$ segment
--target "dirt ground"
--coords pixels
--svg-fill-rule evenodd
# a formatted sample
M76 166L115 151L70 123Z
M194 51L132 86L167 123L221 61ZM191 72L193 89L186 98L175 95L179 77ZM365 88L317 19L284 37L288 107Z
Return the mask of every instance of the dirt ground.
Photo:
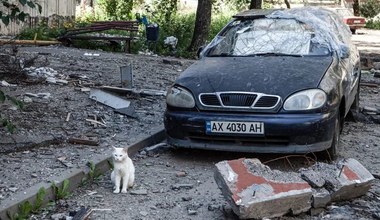
M68 84L52 84L33 77L23 78L11 76L0 76L0 80L17 85L13 87L0 87L5 93L25 101L25 108L21 111L9 103L0 106L1 115L14 123L17 129L13 134L0 127L0 203L6 199L10 199L17 193L39 182L48 182L53 177L70 168L83 167L94 158L100 155L110 155L112 145L123 147L133 143L156 127L162 125L165 106L164 96L124 95L133 105L138 118L132 118L114 112L112 108L101 104L89 98L87 88L97 86L120 86L120 67L131 63L133 67L133 88L138 89L150 89L165 91L182 71L194 61L188 60L167 58L176 61L169 64L163 62L163 57L140 55L132 55L53 46L49 47L23 47L18 50L21 55L40 55L35 64L46 63L60 74L57 78L67 80ZM79 188L69 197L56 203L30 219L62 219L83 207L93 208L92 219L236 219L213 179L214 165L218 161L243 157L256 157L265 162L283 155L242 154L226 153L192 150L174 150L167 146L155 151L142 151L133 157L136 168L136 184L129 194L113 194L108 172L93 184ZM355 158L360 162L372 173L379 177L380 171L380 129L378 111L361 113L358 121L346 121L342 132L339 158ZM332 204L325 209L313 214L308 213L293 217L287 216L282 219L380 219L380 182L377 178L370 191L364 196L355 200ZM362 83L360 96L362 109L380 109L378 98L380 78L376 78L370 71L362 71ZM98 141L100 145L94 146L68 143L69 138L78 138ZM280 160L268 164L272 169L291 170L291 166ZM300 158L291 160L296 169L307 164ZM48 93L45 98L27 96L26 93ZM94 119L95 114L100 124L95 125L85 119ZM100 56L88 56L89 52ZM71 116L67 121L69 112Z

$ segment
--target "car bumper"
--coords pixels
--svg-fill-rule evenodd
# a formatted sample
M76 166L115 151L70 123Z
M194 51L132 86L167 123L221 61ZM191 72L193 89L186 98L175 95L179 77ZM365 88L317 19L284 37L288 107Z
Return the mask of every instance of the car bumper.
M356 30L357 29L364 28L365 24L351 24L353 25L348 25L351 30Z
M165 127L169 144L178 147L217 150L241 152L274 153L305 153L321 151L330 147L332 142L334 130L336 113L316 114L278 114L274 115L266 114L244 115L238 114L210 113L188 112L180 112L166 111L164 119ZM229 121L254 122L264 122L264 135L245 135L215 134L211 135L206 133L206 121L219 121Z

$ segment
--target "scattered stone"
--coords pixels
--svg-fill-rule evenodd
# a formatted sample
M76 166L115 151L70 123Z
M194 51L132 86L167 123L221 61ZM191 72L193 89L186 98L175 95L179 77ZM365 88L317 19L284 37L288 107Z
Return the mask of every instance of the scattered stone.
M209 205L208 206L208 211L212 211L219 210L220 206L211 204Z
M157 207L155 206L150 206L150 209L155 210L157 210Z
M146 165L144 166L150 167L148 166L153 166L153 163L148 162L144 164Z
M375 70L374 73L374 77L379 78L380 78L380 70Z
M308 169L306 168L302 168L304 169L300 169L301 178L307 182L313 187L320 188L325 184L325 180L324 179L320 177L320 173L318 173L313 170Z
M145 189L137 189L139 190L134 190L130 191L130 194L133 195L147 195L148 193L149 192Z
M165 59L167 58L163 59L163 63L165 64L178 65L182 66L183 64L181 61L172 59Z
M64 213L56 213L58 214L53 214L51 217L52 220L57 220L66 219L67 215Z
M364 106L363 108L363 112L365 112L367 114L377 114L378 110L376 108L367 106Z
M372 216L374 219L380 220L380 212L375 212L377 213L373 213Z
M195 210L193 210L189 209L188 211L188 215L197 215L198 212Z
M323 208L311 208L309 212L309 213L311 216L315 216L319 215L325 211L325 209Z
M371 120L375 123L380 124L380 115L371 115Z
M145 156L147 153L145 150L143 150L138 154Z
M188 189L192 189L194 185L192 184L174 184L176 185L172 185L171 188L173 190Z
M37 178L38 176L38 175L34 173L30 175L34 178Z
M30 97L24 96L22 100L23 102L28 103L32 103L33 101Z
M94 198L100 199L104 198L104 196L100 194L96 194L95 196L94 194Z
M380 70L380 62L373 62L373 69L371 69L371 72L378 70Z
M4 80L2 80L0 84L1 86L6 87L15 87L18 85L14 84L11 84L7 82Z
M186 176L186 172L182 171L180 171L176 173L176 176L179 177L185 177Z
M314 208L319 208L326 207L326 205L330 203L331 199L330 192L323 188L318 188L320 189L313 189L312 206Z
M15 187L11 187L9 188L8 189L8 190L14 193L15 192L19 189Z
M293 214L298 214L307 211L311 208L311 204L312 192L311 187L308 183L301 179L297 173L286 173L276 170L272 170L267 166L263 165L258 159L247 159L243 158L238 160L223 161L216 164L215 179L218 185L226 199L230 204L234 212L242 219L253 218L257 219L279 217L286 214L291 210Z
M53 77L47 77L46 80L46 82L54 84L57 84L64 85L68 84L68 81L67 80L57 79Z
M30 93L25 93L26 96L41 98L46 99L50 98L51 94L48 92L44 93L36 93L38 94Z
M148 212L144 211L140 211L140 214L145 217L146 216L148 215Z
M145 148L145 151L148 152L149 155L152 155L163 152L168 149L169 149L169 147L167 143L161 143L148 147Z
M182 197L182 201L188 201L192 200L192 197Z
M367 193L370 188L372 182L374 178L369 171L365 168L355 159L350 158L348 159L344 159L340 161L336 164L330 164L318 163L310 168L315 170L320 168L321 178L325 179L326 183L324 187L331 193L331 202L338 201L347 200L361 196Z

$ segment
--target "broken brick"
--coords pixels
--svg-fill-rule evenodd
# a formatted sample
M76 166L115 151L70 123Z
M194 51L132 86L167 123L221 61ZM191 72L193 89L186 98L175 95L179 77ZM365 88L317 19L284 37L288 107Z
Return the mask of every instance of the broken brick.
M242 159L227 161L223 161L216 164L215 179L218 185L227 199L235 213L242 219L255 218L267 218L278 217L288 213L297 214L307 211L311 208L311 204L312 190L310 185L299 177L298 173L289 173L285 174L277 170L272 170L267 166L263 165L258 159Z

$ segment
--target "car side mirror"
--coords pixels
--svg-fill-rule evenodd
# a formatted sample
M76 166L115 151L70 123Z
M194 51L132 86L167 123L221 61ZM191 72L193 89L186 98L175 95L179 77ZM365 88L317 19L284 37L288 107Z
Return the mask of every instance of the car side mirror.
M346 45L340 45L340 52L339 50L340 54L340 58L344 59L349 58L350 54L350 48Z
M199 47L197 51L197 55L198 59L200 59L202 54L203 49L204 51L205 46L200 46L202 47Z

